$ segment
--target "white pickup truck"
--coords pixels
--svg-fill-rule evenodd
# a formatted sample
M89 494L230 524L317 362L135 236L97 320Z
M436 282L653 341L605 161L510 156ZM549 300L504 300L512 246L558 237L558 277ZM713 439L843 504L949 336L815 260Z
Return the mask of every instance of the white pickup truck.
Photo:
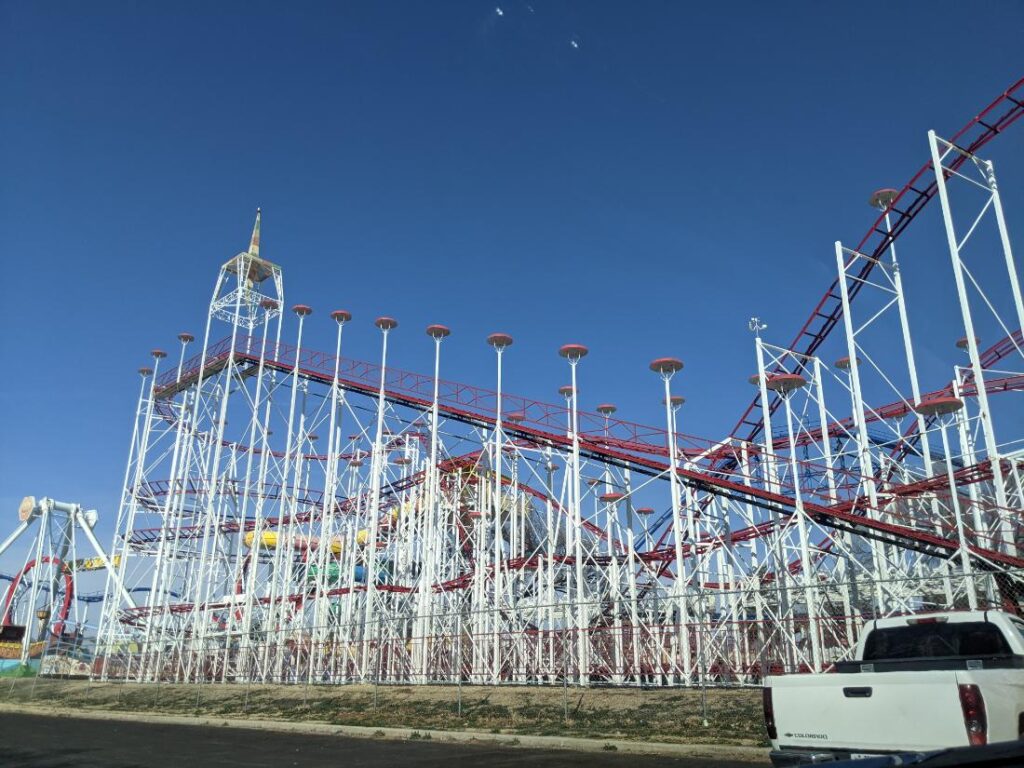
M1001 611L973 611L914 615L875 620L864 626L853 660L837 663L833 673L766 677L763 697L765 720L772 747L771 760L777 767L898 753L919 752L1024 738L1024 621Z

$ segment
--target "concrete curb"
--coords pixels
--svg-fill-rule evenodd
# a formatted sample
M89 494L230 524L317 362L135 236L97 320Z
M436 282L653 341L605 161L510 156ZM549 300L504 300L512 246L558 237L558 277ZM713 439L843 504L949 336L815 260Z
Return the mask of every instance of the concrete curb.
M501 734L466 731L449 731L409 728L352 726L310 722L291 722L275 720L251 719L74 709L51 706L21 705L0 702L0 712L23 712L40 715L70 717L96 720L239 728L325 736L334 735L358 738L382 738L407 741L416 733L421 738L439 742L489 744L524 748L589 752L614 751L621 754L638 754L677 757L702 757L760 762L767 760L768 748L710 744L681 744L608 739L598 740L574 737Z

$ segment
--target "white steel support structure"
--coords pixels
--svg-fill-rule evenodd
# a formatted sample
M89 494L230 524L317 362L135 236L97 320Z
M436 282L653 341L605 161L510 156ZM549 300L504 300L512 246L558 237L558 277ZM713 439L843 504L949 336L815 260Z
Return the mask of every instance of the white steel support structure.
M61 672L63 658L82 653L87 636L91 637L95 628L88 615L90 596L83 593L83 574L88 571L104 570L115 574L116 569L94 533L99 514L94 510L84 510L80 504L27 496L20 503L17 512L18 525L0 544L0 557L19 541L24 544L24 560L17 562L18 570L6 578L8 584L0 595L0 661L25 667L31 665L44 672ZM124 600L132 602L133 598L118 581L112 584Z
M1024 329L1024 306L1017 269L1010 245L1009 237L992 163L969 153L957 146L938 137L934 131L929 131L928 139L963 324L968 352L975 381L984 382L985 374L981 364L977 329L968 289L968 280L992 313L999 327L1009 338L1014 338L1011 330L1002 319L999 311L966 264L965 251L990 209L994 216L1004 260L1017 330ZM1002 546L1007 553L1017 554L1017 546L1012 523L1007 512L1007 499L996 432L985 387L979 387L977 398L986 454L993 467L995 498L1001 519ZM947 178L956 178L982 192L984 197L979 210L960 237L955 224ZM968 160L957 170L952 169L950 161L954 156L965 156ZM1017 353L1024 355L1024 350L1016 344Z
M769 671L815 671L842 657L861 624L885 610L915 610L934 602L946 575L958 600L971 578L980 608L1003 600L1021 562L978 533L1000 507L981 460L971 460L978 378L960 378L965 422L955 422L961 450L930 475L919 447L901 458L897 447L935 443L935 423L909 408L928 398L909 384L902 364L878 367L894 382L895 403L872 406L873 391L851 398L850 370L756 340L761 401L781 395L776 412L764 407L765 431L755 440L706 440L682 433L672 380L683 364L667 357L650 365L660 377L664 424L654 427L627 421L607 402L590 411L579 389L578 364L588 351L576 343L560 348L572 378L555 405L506 392L503 367L511 336L494 334L498 385L492 390L441 380L441 348L449 329L432 325L433 376L403 371L390 363L391 317L363 329L344 311L319 319L303 304L284 317L281 269L259 256L258 227L248 250L230 260L219 273L200 353L190 356L184 337L178 362L143 377L108 579L96 674L111 679L209 682L690 685L755 684ZM378 332L381 348L377 363L342 357L342 338ZM1024 476L1022 459L1006 453L1002 466L1007 481ZM994 353L984 353L986 387L1000 388ZM858 323L845 352L868 361ZM870 560L872 547L892 566L884 579ZM830 404L858 403L852 416L825 403L836 387ZM317 339L330 332L332 352L319 352ZM920 436L906 436L909 422L925 426ZM967 560L972 569L941 569ZM896 299L893 316L907 315Z

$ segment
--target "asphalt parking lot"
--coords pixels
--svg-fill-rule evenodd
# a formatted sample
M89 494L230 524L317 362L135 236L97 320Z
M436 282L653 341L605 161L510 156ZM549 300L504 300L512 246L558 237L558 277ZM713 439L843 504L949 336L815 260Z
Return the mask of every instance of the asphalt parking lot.
M676 766L680 768L750 768L753 763L684 758L536 750L505 746L447 744L434 741L396 741L282 733L245 729L102 720L5 713L0 719L0 765L21 768L199 768L210 767L281 768L286 765L313 768L408 766L528 766L631 766Z

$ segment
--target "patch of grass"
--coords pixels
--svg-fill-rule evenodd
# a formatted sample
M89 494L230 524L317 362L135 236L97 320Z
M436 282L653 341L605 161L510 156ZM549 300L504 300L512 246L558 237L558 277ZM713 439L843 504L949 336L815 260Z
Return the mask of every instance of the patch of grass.
M394 727L417 730L422 739L425 731L462 730L497 734L587 737L602 742L614 739L684 743L711 743L759 746L765 745L759 689L720 689L707 691L708 727L704 727L701 693L698 689L666 688L635 689L595 688L569 691L567 719L561 687L461 686L462 716L457 715L459 693L454 686L379 687L375 709L373 687L359 684L302 686L262 684L156 684L122 684L38 678L6 681L0 688L0 702L61 706L71 709L198 714L217 718L250 717L288 721L306 721L377 728Z

